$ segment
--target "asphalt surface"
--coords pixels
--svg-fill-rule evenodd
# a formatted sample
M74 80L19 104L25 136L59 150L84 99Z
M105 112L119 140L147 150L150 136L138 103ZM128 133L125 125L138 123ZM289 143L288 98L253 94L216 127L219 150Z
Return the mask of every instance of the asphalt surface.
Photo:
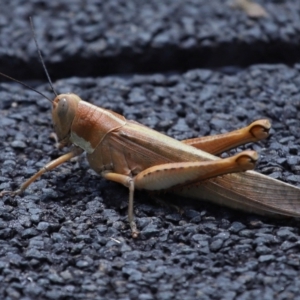
M91 171L83 155L80 159L67 163L43 176L28 188L24 195L13 198L7 195L0 199L0 293L2 299L235 299L300 299L298 278L300 265L299 242L299 219L273 219L240 212L204 202L160 195L154 197L144 192L136 192L134 208L138 227L141 231L140 239L132 239L127 219L128 191L118 184L107 182ZM296 28L297 10L292 2L265 2L264 6L270 15L267 20L253 20L217 1L208 6L199 1L151 2L139 6L133 1L107 1L101 4L102 14L91 6L87 9L65 2L33 2L10 1L1 12L0 46L4 72L25 80L52 99L51 91L40 71L32 72L35 67L41 69L30 34L27 18L33 11L39 43L52 73L66 62L73 62L70 69L60 69L56 77L65 77L74 70L74 76L84 76L93 65L86 50L93 44L87 37L88 19L96 26L114 28L113 32L126 32L115 40L129 43L125 48L114 45L97 54L102 64L107 57L117 63L124 53L132 52L124 68L99 71L98 75L109 74L115 75L96 77L98 69L87 78L73 77L55 80L54 85L57 92L75 92L83 99L99 106L110 109L179 140L233 130L246 125L257 119L267 118L273 123L269 140L237 149L255 149L260 155L257 171L300 187L299 153L300 149L299 116L300 100L299 96L300 66L296 64L289 66L281 64L256 64L244 69L222 67L228 62L229 52L219 66L222 71L199 69L197 63L186 72L174 61L175 73L167 64L144 69L146 74L155 69L152 74L138 75L133 53L146 54L159 34L151 35L151 43L140 49L136 45L135 31L130 31L127 26L134 24L141 31L150 33L147 18L157 17L150 25L161 24L157 19L165 20L163 27L167 24L175 25L181 14L187 15L187 23L197 19L196 24L208 23L210 28L216 28L220 17L233 36L214 30L216 45L219 37L228 38L228 45L245 31L234 26L235 22L255 24L251 28L264 28L263 24L280 24ZM64 153L68 150L57 150L53 136L49 101L15 83L0 83L0 190L15 189L46 163ZM62 43L78 36L78 43L84 45L79 52L73 42L70 47L59 48L51 35L57 35ZM165 52L169 43L181 47L173 36L166 35L157 51ZM75 62L82 56L87 64L84 73ZM296 33L285 40L285 45L298 43ZM161 205L157 200L167 200L181 209ZM282 30L273 32L277 40L283 40ZM279 56L288 57L290 53L282 48ZM247 51L240 56L249 64ZM176 2L181 9L171 13ZM251 47L258 46L253 39L248 42ZM196 39L196 48L204 46ZM115 48L116 54L106 54ZM14 13L16 18L7 25ZM262 57L271 55L267 50ZM262 39L260 31L256 39Z
M42 78L30 29L28 18L33 17L38 39L50 72L54 78L63 78L71 76L95 76L111 74L142 73L185 71L199 67L204 68L218 68L226 66L235 66L242 67L260 63L273 63L280 62L290 64L299 61L300 55L299 39L300 25L299 4L294 1L258 1L268 13L268 18L255 19L249 18L245 13L230 6L231 1L179 0L124 1L120 0L100 1L89 1L85 3L81 1L42 1L4 0L1 5L0 20L0 65L3 72L16 74L20 78Z

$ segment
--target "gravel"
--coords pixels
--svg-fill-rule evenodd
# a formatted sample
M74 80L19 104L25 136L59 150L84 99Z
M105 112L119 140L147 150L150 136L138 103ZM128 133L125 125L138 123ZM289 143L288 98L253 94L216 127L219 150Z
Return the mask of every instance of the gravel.
M136 241L131 238L127 217L128 191L120 185L103 180L89 169L84 157L76 160L47 173L27 190L24 195L15 197L5 196L0 201L0 274L1 282L0 293L4 299L133 299L249 299L260 297L266 299L299 298L299 287L298 276L300 264L299 247L299 221L292 219L275 220L239 212L214 205L180 198L170 198L179 208L158 205L152 196L138 191L135 197L135 215L141 235ZM300 68L297 64L292 68L281 65L256 65L233 75L206 70L195 69L180 75L135 75L130 77L72 78L55 81L54 86L59 93L72 91L93 104L113 110L139 122L179 139L228 131L246 125L255 119L266 117L273 122L270 139L238 149L253 148L261 155L257 170L263 173L300 186L299 169L294 163L300 150L299 115L298 110L300 102L299 95ZM56 149L52 134L49 102L14 83L2 83L0 94L1 103L0 181L1 187L14 189L47 162L64 152ZM40 84L37 89L51 97L50 89L47 84ZM169 200L167 196L159 195L159 199Z
M300 99L299 30L299 5L294 1L258 1L268 13L268 18L253 19L246 16L244 12L233 10L227 1L178 0L120 1L34 1L12 0L2 2L0 16L0 71L25 81L52 99L53 94L45 80L31 35L28 17L33 16L38 41L58 93L75 92L83 99L99 106L109 109L180 140L200 136L225 132L244 126L259 118L267 118L273 123L269 140L241 147L237 150L254 149L261 155L256 171L300 187L300 173L299 160L300 146L299 117ZM135 195L134 211L141 234L137 240L132 239L127 218L128 190L120 185L102 179L92 172L83 155L44 175L29 187L23 195L13 198L6 194L0 201L0 298L5 300L54 299L144 299L299 299L300 242L299 219L273 219L240 212L200 201L165 195L152 195L138 190ZM13 190L47 163L66 152L55 147L49 102L33 92L15 83L0 83L0 190ZM162 200L168 201L169 205L162 205Z
M256 63L269 63L284 62L290 64L299 61L300 23L300 9L297 1L289 0L283 1L257 0L268 13L268 17L259 19L249 18L244 12L231 8L230 1L216 0L212 1L200 0L150 0L146 1L132 0L87 1L83 4L81 0L45 1L4 0L1 7L0 18L0 63L2 71L22 79L41 78L42 74L37 57L35 46L32 40L28 17L33 16L36 34L49 69L53 77L58 78L73 76L94 76L116 74L166 72L188 70L192 68L215 68L226 67L227 72L231 72L232 66L246 66Z

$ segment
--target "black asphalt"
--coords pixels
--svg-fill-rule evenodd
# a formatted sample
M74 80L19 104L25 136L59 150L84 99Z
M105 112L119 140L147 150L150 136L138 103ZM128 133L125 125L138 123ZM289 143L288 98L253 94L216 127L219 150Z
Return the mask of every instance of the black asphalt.
M269 18L256 20L248 18L243 12L233 10L223 1L132 1L107 1L85 4L81 1L20 1L8 1L0 7L0 71L26 81L48 96L53 97L42 71L31 36L28 15L33 16L38 40L51 74L55 79L54 86L58 93L75 92L83 99L96 105L113 110L131 119L178 139L183 139L229 131L247 125L256 119L267 118L273 123L269 139L237 150L254 149L260 154L257 171L300 187L299 155L300 151L299 112L300 104L300 65L295 63L299 58L299 9L293 1L259 1L269 13ZM134 209L141 235L139 239L132 239L127 219L128 190L118 184L107 182L91 171L83 155L80 159L63 165L36 181L23 195L13 198L7 195L0 200L0 299L143 299L300 299L299 286L300 251L299 221L294 219L273 219L240 212L199 201L164 195L152 196L140 191L136 193ZM0 84L0 189L15 189L46 163L67 151L55 149L49 101L15 83L5 82ZM169 200L181 209L157 203L157 199Z

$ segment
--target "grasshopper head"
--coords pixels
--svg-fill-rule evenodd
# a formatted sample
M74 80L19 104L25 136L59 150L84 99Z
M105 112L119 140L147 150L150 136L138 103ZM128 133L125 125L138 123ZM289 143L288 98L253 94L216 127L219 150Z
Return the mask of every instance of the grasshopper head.
M71 94L60 94L53 100L52 117L55 132L57 135L58 141L64 145L68 144L70 136L72 123L76 114L77 109L79 101L81 101L80 97L74 94L70 93Z

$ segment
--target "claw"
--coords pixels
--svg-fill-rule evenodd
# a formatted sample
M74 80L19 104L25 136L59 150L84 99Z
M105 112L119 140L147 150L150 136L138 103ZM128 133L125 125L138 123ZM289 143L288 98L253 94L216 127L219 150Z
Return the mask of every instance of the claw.
M137 230L136 232L132 232L132 236L133 238L137 238L139 236L139 232Z

